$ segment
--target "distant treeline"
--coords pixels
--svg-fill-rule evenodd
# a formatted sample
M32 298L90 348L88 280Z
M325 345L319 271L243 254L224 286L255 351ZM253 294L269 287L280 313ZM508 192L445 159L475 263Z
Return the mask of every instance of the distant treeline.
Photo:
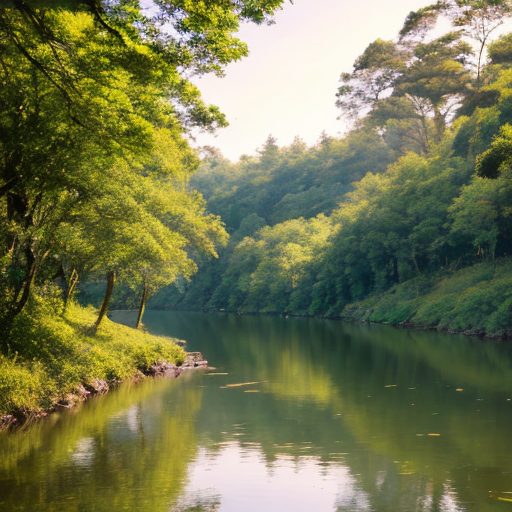
M492 272L504 272L511 267L495 261L512 253L512 34L502 35L489 44L491 33L511 15L509 2L443 2L410 14L396 42L375 40L356 61L352 73L343 73L337 103L343 116L353 122L353 129L342 139L323 136L315 147L308 147L298 138L289 147L279 147L271 136L255 157L243 156L236 165L212 148L205 148L201 169L191 179L190 186L203 193L211 213L222 217L232 238L218 261L204 260L191 284L180 281L156 294L152 307L173 307L186 309L341 316L347 305L378 295L404 283L424 283L409 287L411 299L420 298L423 292L463 268L482 263ZM499 304L486 305L489 290L467 309L468 321L459 328L471 328L472 311L484 308L488 317L501 307L503 313L491 326L495 330L512 328L507 304L512 304L512 275L500 276ZM439 16L452 21L453 30L433 39L432 32ZM411 315L402 314L399 321L407 321Z

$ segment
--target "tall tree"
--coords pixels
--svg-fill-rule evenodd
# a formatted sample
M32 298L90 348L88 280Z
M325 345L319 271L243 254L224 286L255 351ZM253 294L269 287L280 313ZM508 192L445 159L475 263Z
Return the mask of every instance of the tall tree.
M461 30L461 34L475 41L477 45L476 72L476 89L479 90L481 86L481 75L484 53L492 33L512 15L512 2L508 0L442 0L436 3L409 14L400 33L402 39L418 37L422 39L435 27L439 14L447 17L453 25Z
M446 122L453 110L460 102L468 90L471 78L465 64L472 48L465 42L460 40L460 33L450 32L428 43L420 43L414 48L413 57L409 65L395 83L394 96L406 96L416 107L416 114L425 116L432 113L435 127L436 142L440 141L446 127Z
M391 95L394 89L396 81L401 75L410 56L410 52L406 47L401 47L393 42L378 39L367 47L361 56L355 61L353 73L342 73L341 78L342 85L338 88L336 106L340 108L342 117L352 121L362 117L372 110L380 100Z

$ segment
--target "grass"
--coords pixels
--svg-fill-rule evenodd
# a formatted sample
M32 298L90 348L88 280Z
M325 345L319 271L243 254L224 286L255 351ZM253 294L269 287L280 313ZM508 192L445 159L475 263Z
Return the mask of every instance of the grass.
M373 296L361 302L347 306L342 313L343 318L355 320L366 320L376 322L404 323L460 332L471 331L476 334L495 335L499 336L512 331L512 258L501 258L495 265L491 262L482 263L451 273L442 272L429 276L423 276L398 285L379 296Z
M8 354L0 355L0 414L12 414L24 416L52 409L66 394L73 393L81 385L88 385L98 378L109 382L133 379L157 362L163 360L179 364L185 360L185 351L169 338L160 337L114 323L105 318L95 334L91 329L96 317L96 310L91 307L83 307L71 303L65 313L61 312L58 304L50 300L35 296L28 307L17 317L10 338Z

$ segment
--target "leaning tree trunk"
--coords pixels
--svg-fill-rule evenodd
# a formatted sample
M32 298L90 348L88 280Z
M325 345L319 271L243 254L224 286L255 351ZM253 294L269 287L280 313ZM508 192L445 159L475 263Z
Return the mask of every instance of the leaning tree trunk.
M38 262L31 247L27 247L25 250L26 260L26 275L21 290L21 298L18 294L16 297L17 302L12 306L11 313L13 318L21 312L27 303L36 275L38 268Z
M108 272L107 277L107 288L105 294L99 314L97 319L94 325L94 329L97 329L108 310L109 303L113 292L116 276L116 274L114 270Z
M19 315L27 303L31 293L40 262L34 253L31 247L27 246L25 250L26 259L25 270L25 277L21 286L15 293L14 297L5 314L0 318L0 322L2 329L2 349L6 349L12 326L17 315ZM44 260L49 251L40 259Z
M78 273L75 268L73 270L68 281L67 280L66 291L64 301L64 311L66 310L69 300L71 297L78 283Z
M422 135L423 136L421 142L420 140L420 144L425 154L428 155L430 152L430 141L427 122L425 116L421 116L420 122L421 124L421 128L420 139Z
M20 289L16 292L12 302L7 308L7 310L4 315L0 319L0 341L1 339L0 345L3 352L9 349L10 334L16 316L20 314L28 301L37 271L37 263L32 252L27 249L27 256L30 252L31 258L27 261L26 270L27 268L26 276Z
M13 320L23 310L30 296L39 267L45 260L50 253L51 247L41 256L38 256L34 251L30 245L25 248L26 263L25 266L25 276L21 288L16 293L8 314Z
M148 296L148 286L147 282L145 278L143 278L143 289L140 303L138 316L136 326L134 326L138 329L141 327L142 323L142 319L144 312L146 303Z

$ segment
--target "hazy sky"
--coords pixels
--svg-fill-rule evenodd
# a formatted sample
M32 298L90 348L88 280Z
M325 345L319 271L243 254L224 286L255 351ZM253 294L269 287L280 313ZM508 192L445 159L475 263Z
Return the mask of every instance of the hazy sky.
M378 38L387 39L395 38L407 14L412 10L430 4L432 0L301 0L294 0L294 4L286 3L276 17L276 24L268 26L243 25L238 36L249 45L250 56L230 65L224 78L208 76L193 80L201 90L205 101L218 106L227 116L230 126L213 135L201 134L197 137L197 145L211 145L220 148L224 155L235 161L242 154L254 154L270 134L277 138L279 145L289 145L297 134L309 144L314 144L323 130L332 136L344 131L343 123L337 119L338 111L334 106L339 77L342 71L351 71L353 62L364 50L369 43Z

